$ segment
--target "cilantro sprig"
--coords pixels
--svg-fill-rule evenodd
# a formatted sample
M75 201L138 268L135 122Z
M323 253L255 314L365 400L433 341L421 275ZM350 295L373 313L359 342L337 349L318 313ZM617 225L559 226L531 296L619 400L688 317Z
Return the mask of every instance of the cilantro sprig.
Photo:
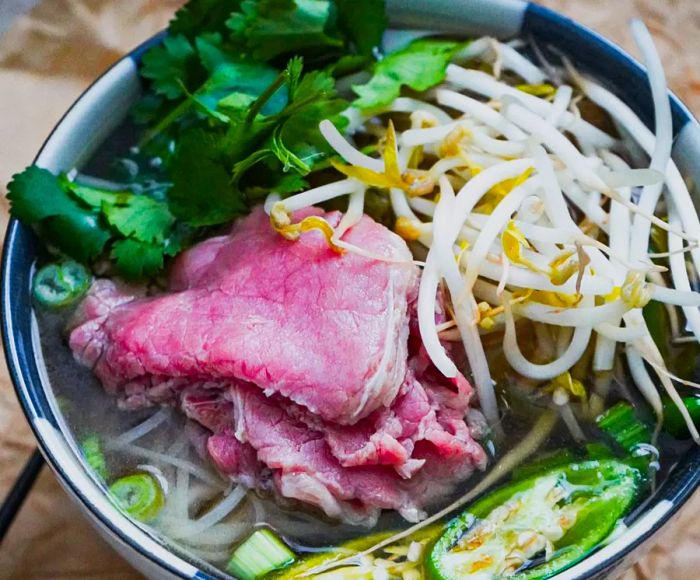
M447 64L462 43L421 39L381 59L381 39L387 24L383 0L191 0L175 14L163 43L151 48L142 58L141 73L147 87L131 118L143 127L137 155L141 171L118 192L78 182L33 166L15 176L8 189L12 215L34 227L50 248L89 265L107 258L117 273L132 280L157 275L169 258L216 228L243 214L272 190L284 195L307 188L307 175L327 166L331 152L318 129L319 122L330 118L341 130L348 120L340 114L350 106L371 111L390 103L404 87L420 91L443 81ZM362 70L371 73L367 84L352 86L358 98L350 102L336 93L336 77ZM154 175L162 186L154 195L143 184Z

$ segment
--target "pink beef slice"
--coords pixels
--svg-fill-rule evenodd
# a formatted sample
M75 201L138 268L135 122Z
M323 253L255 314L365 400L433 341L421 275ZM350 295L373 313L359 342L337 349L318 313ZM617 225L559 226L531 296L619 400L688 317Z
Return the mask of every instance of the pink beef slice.
M122 407L137 408L153 404L176 404L199 426L197 450L208 455L220 472L244 484L317 506L329 516L364 524L374 520L382 509L395 509L411 520L419 520L428 504L447 493L487 461L483 450L474 440L464 418L473 392L463 375L447 380L432 366L422 346L415 319L416 272L404 242L366 216L344 236L345 241L394 261L379 261L349 253L337 255L319 234L310 231L294 243L272 233L266 216L258 210L235 226L231 234L203 242L181 256L172 272L169 293L148 298L108 280L97 280L76 314L70 343L77 359L93 368L108 390L119 395ZM312 210L335 226L341 216Z
M404 426L412 429L419 423L425 434L416 439L412 459L422 465L407 478L403 478L393 467L373 461L354 461L355 466L345 466L332 445L344 445L342 432L329 434L321 422L313 429L299 415L295 405L282 403L275 397L267 397L252 385L240 384L231 387L229 394L234 409L222 403L220 407L222 415L229 416L233 427L225 427L208 439L207 447L214 463L221 472L254 487L274 490L283 497L294 499L319 507L330 517L353 523L372 523L383 509L396 510L410 521L416 521L425 516L424 507L453 490L455 483L468 477L476 467L483 468L485 461L484 452L472 439L461 415L457 418L454 408L436 412L433 403L431 412L424 409L418 412L419 418L409 416L416 410L408 411ZM398 400L394 409L395 421L401 425L406 403ZM349 435L350 445L354 446L355 435ZM407 392L398 398L412 398ZM418 392L425 394L419 384Z
M146 398L157 403L172 391L195 381L241 380L257 385L267 394L279 393L324 419L341 424L353 424L394 400L406 376L408 321L408 306L417 292L417 271L404 240L366 216L343 236L345 241L390 261L373 260L350 252L340 255L330 248L319 231L305 232L298 241L290 241L275 233L261 208L234 225L230 235L206 240L181 256L171 275L171 292L156 297L127 299L110 281L99 280L84 303L69 342L78 360L91 367L108 390L121 396L127 406L140 406ZM320 215L336 226L342 215L314 209L296 213L295 220L310 214Z
M276 395L267 397L252 385L239 383L224 391L216 391L205 386L194 386L181 393L180 403L185 414L213 432L207 443L208 452L219 471L251 487L276 491L280 496L299 500L322 509L328 516L354 523L371 523L382 509L395 509L412 522L422 517L426 506L453 490L456 483L469 477L474 469L483 469L486 463L485 451L474 441L464 418L472 392L464 376L450 381L439 375L421 350L410 358L406 381L390 408L379 410L352 426L343 426L322 420L305 409Z

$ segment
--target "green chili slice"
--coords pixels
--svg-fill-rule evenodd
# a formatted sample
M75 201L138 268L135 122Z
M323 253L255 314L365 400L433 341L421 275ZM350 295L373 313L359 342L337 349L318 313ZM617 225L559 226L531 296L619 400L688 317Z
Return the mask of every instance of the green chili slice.
M91 276L85 267L75 261L67 261L59 263L54 263L44 266L35 274L32 284L32 290L34 298L39 304L51 308L57 308L72 304L88 290L91 280Z
M640 471L612 458L571 464L551 469L539 475L507 485L491 493L449 523L445 532L435 543L426 560L426 571L431 579L450 580L478 575L514 578L518 580L541 580L553 576L584 558L611 533L619 521L634 505L643 482Z

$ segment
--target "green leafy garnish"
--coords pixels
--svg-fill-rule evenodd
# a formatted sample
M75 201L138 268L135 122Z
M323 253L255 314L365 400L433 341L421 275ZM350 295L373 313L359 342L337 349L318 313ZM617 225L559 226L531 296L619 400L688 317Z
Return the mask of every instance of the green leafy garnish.
M336 0L336 4L339 15L338 20L338 26L354 46L359 54L366 57L372 57L381 44L383 34L388 24L388 20L385 10L384 3L376 0Z
M342 130L348 122L341 114L351 104L336 93L336 77L369 68L380 53L382 36L387 23L383 0L190 0L175 16L163 41L143 54L140 72L147 86L131 117L144 128L138 146L126 161L139 171L116 179L125 183L122 191L93 187L32 166L15 177L8 190L14 216L33 226L50 248L90 266L100 260L110 260L115 273L133 279L152 277L164 268L168 260L194 241L210 235L210 229L247 213L252 206L273 190L285 196L309 186L305 176L314 171L329 168L332 153L317 127L326 118ZM400 76L399 82L413 87L418 73Z
M226 168L225 153L220 141L204 131L193 131L184 136L178 146L173 160L171 174L173 186L169 192L170 208L178 218L194 226L206 226L225 222L246 212L247 206L241 195L240 191L233 188L230 173Z
M115 259L118 272L129 278L155 275L162 267L164 255L173 255L180 244L174 242L174 218L165 202L128 190L114 191L70 181L65 174L57 176L42 168L31 166L14 177L8 188L12 214L26 223L36 226L40 234L62 253L87 264L102 255L109 246L110 256Z
M208 32L220 31L224 29L226 18L240 6L241 0L191 0L177 11L169 26L169 32L176 35L181 34L191 39Z
M417 91L423 91L444 81L447 66L454 55L465 43L432 39L417 39L404 48L390 54L375 65L373 76L367 84L352 86L359 97L353 104L360 109L375 109L387 105L400 95L401 87L405 86Z
M183 36L169 36L164 39L162 44L149 50L143 57L141 74L147 79L151 81L154 92L169 99L175 99L184 95L187 88L195 86L196 80L200 77L197 56L194 48L188 39Z
M297 54L309 49L334 49L341 50L345 41L330 25L334 6L329 0L242 0L240 11L233 14L226 23L233 35L255 59L266 61L282 54Z

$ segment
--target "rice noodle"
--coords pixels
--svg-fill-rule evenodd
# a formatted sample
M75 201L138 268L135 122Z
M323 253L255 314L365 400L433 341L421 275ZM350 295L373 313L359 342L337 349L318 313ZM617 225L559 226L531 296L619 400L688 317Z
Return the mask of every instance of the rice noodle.
M219 489L223 487L223 482L213 475L209 473L202 468L191 462L180 458L161 453L135 445L130 444L120 447L125 451L134 455L144 457L154 462L158 462L176 467Z
M190 552L203 560L213 562L222 562L228 560L230 557L230 551L226 550L206 550L199 548L188 548L188 552Z
M196 520L183 521L180 525L173 526L169 534L172 538L177 539L200 535L214 525L218 523L236 509L247 493L247 489L243 485L238 485L225 497L215 506L200 518ZM240 524L242 534L245 530L245 524ZM236 524L226 525L234 530Z
M169 408L164 407L138 425L121 434L115 438L105 446L109 449L116 449L132 443L148 434L159 426L170 417L171 412Z
M233 543L241 539L249 530L249 523L230 523L216 524L202 532L190 534L177 538L182 543L188 546L205 548L228 547ZM166 518L161 523L162 528L169 536L174 538L173 533L177 533L177 530L190 530L191 520L181 520L173 518Z

